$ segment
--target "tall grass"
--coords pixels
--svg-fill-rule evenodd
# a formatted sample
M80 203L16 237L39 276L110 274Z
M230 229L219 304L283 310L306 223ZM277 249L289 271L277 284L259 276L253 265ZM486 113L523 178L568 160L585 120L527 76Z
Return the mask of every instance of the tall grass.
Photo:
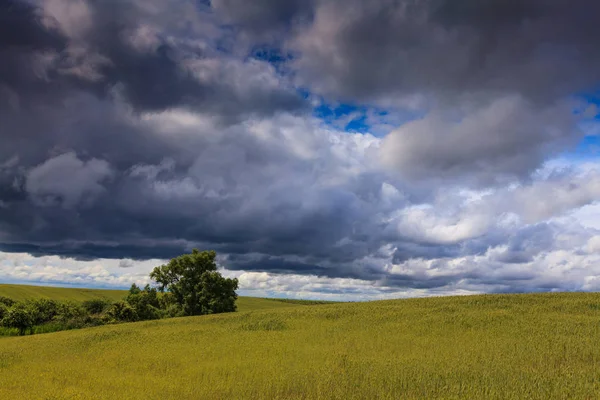
M438 298L311 306L298 306L268 310L143 322L16 338L0 338L0 398L159 399L352 399L600 399L600 294L571 294L499 295Z

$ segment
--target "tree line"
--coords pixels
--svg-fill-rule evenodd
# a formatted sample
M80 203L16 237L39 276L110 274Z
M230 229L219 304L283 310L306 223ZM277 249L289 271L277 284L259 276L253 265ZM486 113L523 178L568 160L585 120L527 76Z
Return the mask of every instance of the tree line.
M201 251L195 249L189 254L185 254L170 260L167 264L154 268L150 275L154 286L146 285L143 289L133 283L123 300L113 302L102 299L95 299L82 302L64 302L47 299L16 301L0 295L0 325L4 328L0 333L7 334L15 333L22 335L88 327L109 324L185 316L212 314L236 311L238 280L223 277L217 270L215 251Z

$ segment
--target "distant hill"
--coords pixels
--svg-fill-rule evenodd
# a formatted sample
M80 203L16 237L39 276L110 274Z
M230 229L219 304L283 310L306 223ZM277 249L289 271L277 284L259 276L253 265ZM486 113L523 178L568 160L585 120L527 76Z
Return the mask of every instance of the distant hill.
M83 301L91 299L100 298L108 299L114 301L123 299L128 291L120 290L87 289L83 288L69 288L27 285L0 284L0 296L5 296L17 301L38 298L46 298L61 301L69 300L74 301Z

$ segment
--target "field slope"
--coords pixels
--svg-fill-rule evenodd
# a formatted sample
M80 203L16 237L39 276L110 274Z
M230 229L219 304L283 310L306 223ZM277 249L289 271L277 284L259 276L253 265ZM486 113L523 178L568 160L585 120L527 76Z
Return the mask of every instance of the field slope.
M0 296L4 296L19 301L30 299L42 298L53 299L59 301L82 301L99 298L107 299L114 301L121 300L125 297L127 292L122 290L106 290L98 289L70 288L9 284L0 284Z
M600 294L568 294L496 295L437 298L307 306L125 324L31 336L0 338L0 398L55 399L120 399L124 398L165 399L395 399L403 398L534 399L600 398Z
M4 296L19 301L30 299L44 298L62 301L83 301L98 298L114 301L121 300L127 295L127 291L123 290L105 290L95 289L73 288L4 284L0 284L0 296ZM300 305L310 304L310 302L296 301L282 301L275 299L248 297L240 297L237 302L239 312L272 309L287 308Z

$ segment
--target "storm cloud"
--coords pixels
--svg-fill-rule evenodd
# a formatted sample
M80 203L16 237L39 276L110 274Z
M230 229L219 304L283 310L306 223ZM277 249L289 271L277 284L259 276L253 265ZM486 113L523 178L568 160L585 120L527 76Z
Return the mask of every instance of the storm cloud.
M379 297L456 293L555 290L591 290L600 287L597 238L600 234L595 206L600 194L600 171L595 160L572 154L597 130L597 90L600 79L599 27L594 18L600 7L586 1L494 1L404 0L220 1L205 2L185 1L0 0L0 251L0 279L59 283L94 282L101 286L125 285L125 279L144 281L150 266L195 247L217 250L226 273L239 276L244 288L262 294L342 298Z

